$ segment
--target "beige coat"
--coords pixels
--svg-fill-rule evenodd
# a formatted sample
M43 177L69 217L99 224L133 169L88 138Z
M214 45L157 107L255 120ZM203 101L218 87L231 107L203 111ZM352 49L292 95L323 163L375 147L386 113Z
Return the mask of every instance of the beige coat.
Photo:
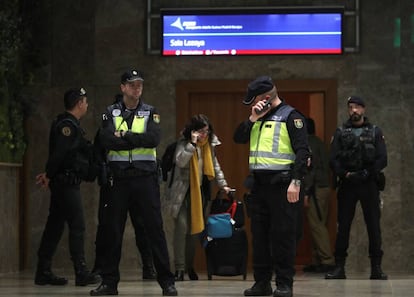
M175 165L173 181L171 187L166 192L166 198L164 201L164 208L165 212L175 218L176 218L189 188L190 180L190 161L193 154L196 149L188 140L180 139L177 144L175 155ZM215 180L219 188L222 188L227 185L223 172L215 155L215 146L222 144L214 134L213 136L211 146L213 165L215 173Z

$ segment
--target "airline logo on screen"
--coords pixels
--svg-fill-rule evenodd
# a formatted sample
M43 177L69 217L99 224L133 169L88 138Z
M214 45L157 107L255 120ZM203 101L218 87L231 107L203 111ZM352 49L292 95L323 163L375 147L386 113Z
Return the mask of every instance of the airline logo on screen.
M177 20L170 25L173 27L175 27L181 29L179 30L184 30L183 25L181 23L181 18L179 18L181 17L177 18ZM195 22L187 22L185 23L186 27L188 24L186 23L194 23L195 26Z
M197 21L181 21L181 17L178 17L174 22L169 25L172 27L174 27L179 29L183 31L186 30L218 30L223 29L242 30L244 26L240 25L197 25Z
M220 35L217 30L242 30L244 26L240 25L210 24L199 25L196 20L182 20L181 17L177 17L174 21L170 23L170 27L176 28L182 31L189 31L193 32L198 31L195 36L190 33L175 34L171 34L174 38L169 39L168 46L171 49L175 49L168 52L175 55L235 55L237 50L219 49L200 49L206 47L208 36ZM206 33L211 30L215 33Z

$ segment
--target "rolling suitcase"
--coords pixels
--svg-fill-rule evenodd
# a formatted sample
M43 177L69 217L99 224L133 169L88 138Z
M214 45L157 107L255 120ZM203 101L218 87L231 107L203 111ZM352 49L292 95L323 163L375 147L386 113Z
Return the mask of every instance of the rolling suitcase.
M233 231L233 235L229 238L220 238L211 240L208 244L205 250L206 254L207 266L208 279L211 280L213 275L222 276L233 276L242 275L244 280L246 279L247 249L247 238L245 228L235 228Z
M246 232L244 228L244 207L242 201L237 201L237 206L234 218L234 225L232 236L228 238L216 238L209 241L205 249L207 265L208 280L211 280L213 275L222 276L233 276L242 275L244 280L246 279L248 244ZM211 213L219 213L226 212L235 199L233 192L226 197L221 199L217 198L214 200L211 209Z

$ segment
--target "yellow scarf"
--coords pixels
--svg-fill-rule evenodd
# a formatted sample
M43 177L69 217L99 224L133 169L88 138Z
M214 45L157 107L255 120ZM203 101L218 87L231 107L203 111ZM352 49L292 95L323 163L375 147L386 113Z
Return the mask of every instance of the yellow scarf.
M190 188L191 210L191 234L196 234L202 232L204 229L204 220L202 200L200 185L198 162L198 155L196 150L193 155L190 161ZM213 164L212 155L210 145L207 138L203 143L197 143L201 150L201 155L203 162L203 174L207 176L209 180L214 179L215 175Z

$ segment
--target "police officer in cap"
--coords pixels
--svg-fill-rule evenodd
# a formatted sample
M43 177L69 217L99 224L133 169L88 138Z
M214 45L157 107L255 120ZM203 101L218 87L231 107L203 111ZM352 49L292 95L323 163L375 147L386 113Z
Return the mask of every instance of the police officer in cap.
M110 185L107 178L108 171L106 159L107 151L101 147L98 130L95 136L94 143L94 162L97 168L97 180L100 187L100 191L98 211L98 224L96 233L95 248L95 261L92 272L97 274L101 273L103 262L104 264L105 250L106 249L105 242L106 242L104 229L106 224L103 214L106 206L106 190ZM150 242L147 233L144 228L144 225L137 209L135 208L130 208L129 211L130 217L135 233L135 241L141 257L142 271L142 280L156 280L156 274L154 269ZM114 104L123 101L123 94L116 94Z
M90 273L86 266L84 251L84 239L85 225L80 190L80 184L82 180L90 181L90 157L92 153L92 144L84 138L84 132L80 126L80 119L86 114L88 107L87 95L84 88L73 88L64 93L64 104L66 111L58 115L51 125L49 140L49 155L46 167L46 172L40 174L36 177L37 183L44 187L49 187L51 192L49 214L38 251L38 260L35 278L35 285L65 285L69 281L65 278L56 276L51 270L52 259L64 230L65 222L69 228L69 248L72 260L74 264L76 278L75 282L76 286L83 286L100 282L100 277Z
M387 154L384 138L380 128L370 123L365 115L365 103L362 98L355 96L350 96L347 101L349 119L335 131L331 144L330 167L338 178L337 201L338 214L337 219L338 226L336 244L334 253L336 265L334 269L325 275L325 279L346 279L344 267L349 243L349 236L357 202L360 201L368 233L369 243L369 255L371 262L371 272L370 279L387 280L387 275L381 270L381 262L383 254L381 247L380 208L380 200L379 191L384 185L384 179L381 171L387 166Z
M143 102L142 98L143 84L144 80L140 71L133 69L125 72L121 77L120 87L123 97L121 101L107 107L103 115L99 136L100 144L107 152L106 158L108 166L108 185L105 191L106 206L101 214L105 225L103 238L106 238L104 263L102 269L102 282L100 286L90 292L91 296L112 295L118 295L117 287L120 280L119 264L121 256L122 240L128 211L133 208L137 212L131 212L141 217L151 244L153 259L157 275L157 280L164 296L177 296L175 285L174 276L170 270L170 265L161 212L156 149L160 142L160 116L154 107Z
M253 186L251 190L252 198L248 205L251 215L251 227L253 247L253 264L255 284L244 292L244 296L267 296L272 295L276 297L291 297L293 283L298 225L298 219L301 214L301 202L303 195L301 188L301 182L306 172L307 162L310 155L304 116L299 112L279 98L276 87L269 76L262 76L249 83L246 97L243 103L251 106L250 116L238 126L234 134L234 142L243 144L250 141L249 167L254 179ZM271 280L274 271L276 275L276 289L272 292Z

